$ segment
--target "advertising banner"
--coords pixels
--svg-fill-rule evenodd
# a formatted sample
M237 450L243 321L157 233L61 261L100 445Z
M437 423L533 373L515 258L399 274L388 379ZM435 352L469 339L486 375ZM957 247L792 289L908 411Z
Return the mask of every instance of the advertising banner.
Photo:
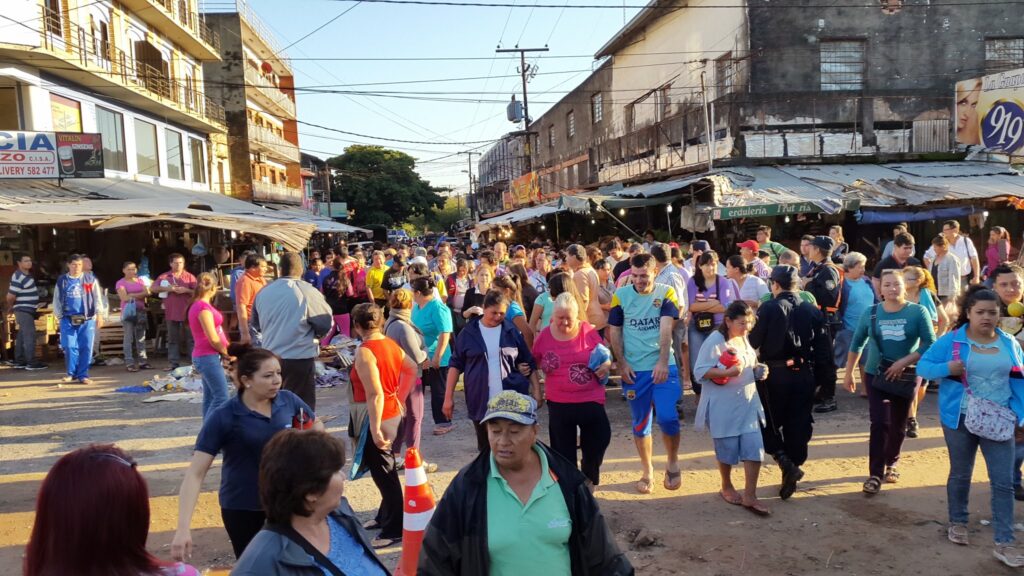
M958 82L956 86L956 115L957 123L956 140L959 145L980 145L994 152L1018 156L1024 155L1024 69L1016 69Z
M525 205L532 201L539 201L540 197L539 180L536 172L530 172L512 181L511 188L514 206L520 206Z
M0 131L0 179L103 178L104 174L102 141L101 134Z

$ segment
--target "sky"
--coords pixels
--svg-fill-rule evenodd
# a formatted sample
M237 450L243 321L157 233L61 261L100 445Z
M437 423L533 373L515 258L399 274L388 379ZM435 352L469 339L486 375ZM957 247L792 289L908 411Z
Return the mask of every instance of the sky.
M468 183L466 154L445 156L470 149L484 151L490 146L480 141L493 140L520 127L506 120L505 107L513 93L521 100L518 54L495 54L495 47L548 47L550 52L528 55L528 61L536 65L537 74L528 84L531 118L537 118L556 101L584 80L594 65L593 54L637 13L641 0L626 0L630 8L622 9L623 0L588 0L585 4L603 4L613 9L532 8L533 4L562 4L567 0L514 0L517 7L434 6L360 3L350 0L247 0L284 48L348 9L348 13L284 51L292 60L296 86L335 91L404 92L393 97L297 91L297 116L300 121L363 135L421 142L403 143L346 135L300 124L300 149L323 158L343 153L345 147L355 143L377 144L407 152L418 160L417 171L434 185L451 187L464 194ZM365 60L369 58L420 58L424 60ZM473 60L444 60L440 58L477 58ZM479 156L473 156L474 175ZM439 98L463 100L444 103ZM465 80L437 81L457 78L474 78Z

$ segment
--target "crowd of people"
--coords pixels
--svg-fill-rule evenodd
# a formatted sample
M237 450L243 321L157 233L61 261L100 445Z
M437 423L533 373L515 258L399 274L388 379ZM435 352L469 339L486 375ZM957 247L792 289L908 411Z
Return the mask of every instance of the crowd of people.
M168 326L189 327L167 347L171 366L180 361L178 347L186 338L204 385L203 424L181 491L178 527L171 554L186 560L192 547L190 523L202 482L216 454L224 454L220 493L221 514L243 574L289 573L266 569L288 555L325 568L359 566L362 574L386 572L372 552L402 540L401 447L418 447L428 397L435 437L460 426L455 399L460 380L480 455L452 481L428 529L419 565L423 574L522 573L536 566L563 566L556 573L630 574L633 570L612 541L593 496L615 423L605 409L609 381L621 384L640 466L635 491L650 495L655 484L653 426L657 422L666 458L661 484L668 491L682 488L680 456L684 393L696 395L695 427L709 431L721 478L720 499L763 517L773 513L757 495L761 465L769 455L782 473L778 496L787 501L804 477L815 416L836 411L837 370L845 369L841 388L868 398L870 427L863 492L870 497L899 480L899 460L905 438L918 436L917 410L928 388L937 388L942 429L950 457L948 538L952 543L967 545L967 501L975 452L982 450L992 487L995 556L1007 566L1024 567L1024 552L1014 546L1013 499L1024 500L1020 471L1024 456L1024 276L1004 228L993 228L984 260L956 221L947 221L924 253L902 223L870 272L868 255L852 250L838 225L821 236L803 236L797 253L773 239L768 225L733 246L714 246L704 238L682 244L607 238L597 244L557 246L540 238L528 245L379 246L369 252L343 244L307 254L285 253L279 259L280 278L265 283L265 259L245 252L230 281L240 337L230 343L221 314L209 302L219 282L211 273L192 278L176 259L151 288L134 283L134 265L126 262L121 302L164 291ZM318 430L313 360L336 335L357 338L349 427L357 470L369 472L382 497L375 519L358 526L343 499L338 473L346 448ZM73 258L56 294L70 378L86 379L74 350L91 346L74 328L94 321L89 281ZM314 449L329 455L322 468L296 477L294 459ZM147 366L144 345L132 356L139 335L125 333L125 353L130 369ZM537 411L547 406L548 446L540 443ZM513 515L550 530L524 531L504 520ZM741 465L745 476L742 490L733 485L732 470ZM223 366L229 366L236 393L231 397ZM523 539L529 537L532 555L521 555ZM350 553L338 558L336 544Z

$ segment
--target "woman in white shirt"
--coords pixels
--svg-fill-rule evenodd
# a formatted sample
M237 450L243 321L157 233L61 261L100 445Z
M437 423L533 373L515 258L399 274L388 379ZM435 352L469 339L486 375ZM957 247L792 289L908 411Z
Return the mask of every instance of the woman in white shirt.
M739 288L739 298L748 304L751 308L756 310L760 303L760 298L765 294L769 293L769 289L764 280L754 275L752 264L747 262L740 255L734 255L726 260L726 275L736 283Z

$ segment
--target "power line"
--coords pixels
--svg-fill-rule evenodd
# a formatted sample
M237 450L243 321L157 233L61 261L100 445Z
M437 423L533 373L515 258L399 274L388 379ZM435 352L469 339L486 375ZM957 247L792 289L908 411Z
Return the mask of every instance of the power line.
M514 2L458 2L450 0L361 0L367 3L430 6L481 8L527 8L560 9L564 8L589 10L626 9L672 10L683 9L737 9L742 7L735 4L720 4L692 5L686 2L676 3L664 3L652 5L644 4L547 4L519 5ZM768 4L761 6L751 6L750 9L773 9L842 8L879 10L880 6L876 3L858 3L854 4ZM939 2L933 1L926 4L902 4L902 10L921 8L925 9L946 7L987 5L988 6L1011 5L1019 4L1019 0L991 0L972 2L960 0L953 2ZM353 0L330 0L338 2L345 2Z
M273 55L276 56L308 38L337 20L361 4L363 0L357 0L354 4L326 22L315 28L313 30L279 50Z
M346 131L304 121L297 120L298 124L309 126L328 131L364 138L368 138L393 142L413 144L456 145L486 144L497 141L496 139L462 142L435 142L425 141L407 140L369 135Z

